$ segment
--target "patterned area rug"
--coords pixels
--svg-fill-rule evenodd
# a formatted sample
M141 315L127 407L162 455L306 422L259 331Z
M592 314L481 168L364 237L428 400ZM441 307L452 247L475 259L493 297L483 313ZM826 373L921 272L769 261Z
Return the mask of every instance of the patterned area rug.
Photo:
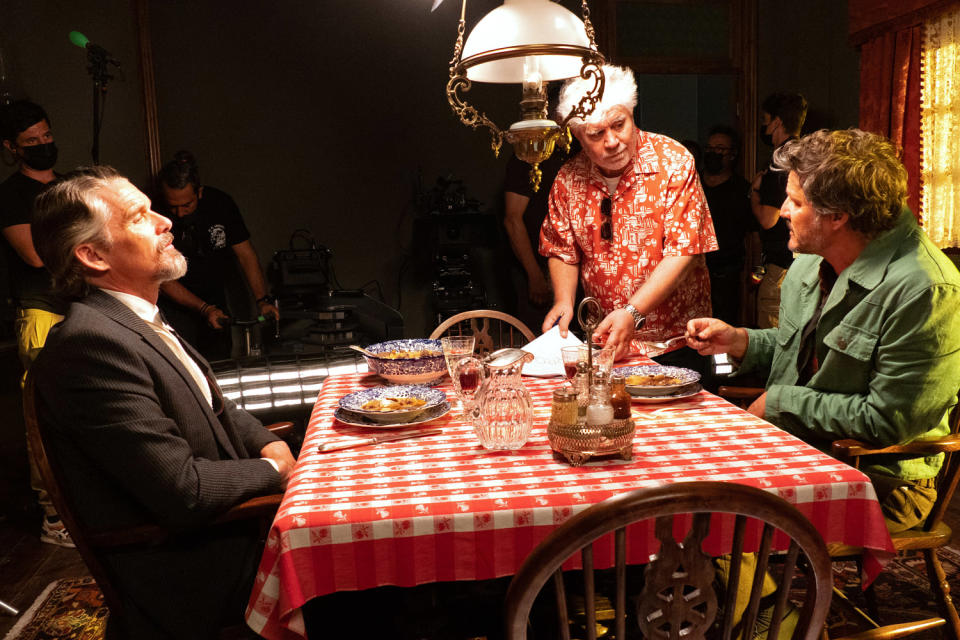
M5 637L4 640L103 640L108 612L99 589L91 577L64 579L51 583L22 616L20 620Z
M894 560L876 580L875 587L881 624L891 624L938 617L938 613L927 575L922 555L917 553L910 556L901 556ZM851 611L835 597L828 623L830 637L839 637L867 628L859 622L855 613ZM855 565L851 562L834 564L835 584L860 608L866 610L866 604L860 587ZM960 549L951 546L939 549L938 554L948 579L955 604L960 602ZM937 640L944 637L941 628L910 636L911 638Z
M99 590L92 578L75 578L57 581L48 586L3 640L102 640L108 614ZM876 588L882 624L890 624L938 616L921 555L896 558L877 579ZM477 586L483 599L474 590L468 599L451 598L450 609L455 610L458 604L463 605L462 616L476 615L478 608L486 610L487 632L490 637L496 637L499 631L504 590L508 581L490 581L491 588L484 590L481 583ZM835 599L828 621L830 637L841 637L867 628L847 606ZM469 637L478 637L477 630L458 629L452 632L443 625L426 623L436 631L424 633L424 620L418 616L411 617L420 620L416 630L396 628L398 638L421 638L462 640ZM854 563L834 563L835 582L857 606L866 609ZM940 550L939 554L956 600L960 598L960 549L948 547ZM944 637L939 629L910 637L922 640L937 640ZM400 627L411 625L410 611L405 607L405 614L395 620ZM435 602L430 602L420 615L436 617ZM465 585L459 583L453 590L461 590ZM357 604L367 604L358 599Z

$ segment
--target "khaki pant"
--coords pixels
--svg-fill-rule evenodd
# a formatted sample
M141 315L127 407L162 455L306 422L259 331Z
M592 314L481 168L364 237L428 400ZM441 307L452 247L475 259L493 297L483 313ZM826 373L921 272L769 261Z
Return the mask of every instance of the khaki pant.
M787 270L775 264L769 263L765 265L765 273L759 285L757 296L757 326L762 329L778 327L780 300L780 289Z
M922 523L933 508L937 495L934 478L915 480L907 480L874 473L867 473L876 491L888 530L894 533L914 528Z
M15 322L15 332L17 337L18 353L24 372L21 382L22 387L26 376L26 372L41 350L52 327L63 319L63 316L43 310L42 309L18 309ZM28 441L27 443L31 488L37 492L38 502L46 516L53 518L57 516L56 511L41 479Z

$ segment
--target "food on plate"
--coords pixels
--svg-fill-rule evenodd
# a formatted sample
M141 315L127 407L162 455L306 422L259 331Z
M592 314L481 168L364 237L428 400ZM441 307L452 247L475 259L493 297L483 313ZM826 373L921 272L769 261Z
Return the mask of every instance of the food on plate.
M441 351L437 351L429 349L409 350L396 349L394 350L375 354L377 358L392 359L416 359L426 357L434 357L443 355Z
M655 374L651 375L631 375L626 377L626 386L642 386L646 387L653 386L664 386L681 385L684 381L676 377L663 374Z
M388 412L402 410L409 410L418 408L426 404L426 400L422 398L412 397L386 397L370 400L364 403L361 408L366 411Z

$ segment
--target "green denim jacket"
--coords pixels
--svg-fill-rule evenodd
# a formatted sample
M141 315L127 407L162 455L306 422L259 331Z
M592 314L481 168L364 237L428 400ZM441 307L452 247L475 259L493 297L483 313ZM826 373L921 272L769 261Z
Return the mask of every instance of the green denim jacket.
M960 385L960 274L952 262L931 242L906 209L894 228L877 236L838 278L826 302L815 334L819 369L806 385L798 386L797 360L803 329L813 316L820 298L819 273L822 257L804 254L793 263L782 285L779 328L748 331L749 345L739 371L769 369L765 419L826 451L831 440L853 437L875 445L887 446L948 433L947 419ZM911 480L935 476L942 463L942 455L929 457L873 456L865 460L865 469Z

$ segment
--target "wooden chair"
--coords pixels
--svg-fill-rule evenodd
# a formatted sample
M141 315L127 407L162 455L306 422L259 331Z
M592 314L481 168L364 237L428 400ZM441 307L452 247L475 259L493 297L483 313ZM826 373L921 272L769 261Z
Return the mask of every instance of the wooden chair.
M806 575L806 591L793 638L812 640L820 635L829 607L831 595L830 560L824 542L810 521L786 501L768 492L744 485L719 482L691 482L641 489L608 499L579 513L551 533L529 555L510 584L506 605L507 640L525 640L532 604L547 581L552 576L560 637L569 640L567 597L561 566L579 550L582 558L587 638L594 640L596 624L593 542L614 531L616 595L614 605L615 638L626 638L626 525L653 519L661 548L644 570L645 583L637 607L637 621L644 638L682 639L754 637L752 633L740 635L739 629L753 630L761 612L761 594L775 572L768 570L770 557L782 559L779 585L763 599L774 602L768 638L776 639L782 617L787 610L787 596L797 569ZM749 600L738 626L733 616L723 615L717 620L718 606L715 561L701 550L702 541L708 536L713 512L736 514L729 566L722 611L733 611L738 589L728 585L751 585ZM748 518L764 522L752 582L743 550ZM681 546L673 539L674 517L693 513L692 525ZM791 538L787 554L770 553L775 528Z
M26 434L39 472L48 493L76 548L104 596L104 600L113 617L122 618L124 609L122 598L114 585L109 567L99 559L102 552L112 549L146 547L162 543L168 536L168 530L156 525L143 525L120 530L90 531L73 511L61 489L64 484L61 468L53 452L45 446L46 436L37 416L33 379L27 375L23 395ZM254 498L237 505L216 519L213 525L242 520L258 520L264 537L280 504L282 493ZM293 423L286 422L267 426L273 433L281 437L288 435L293 432ZM224 629L224 637L230 637L236 630Z
M936 551L951 542L953 532L943 519L960 478L960 458L951 454L960 448L960 403L952 409L949 420L950 434L942 437L882 448L873 448L869 444L853 439L838 440L832 443L832 454L859 469L861 457L881 454L904 453L927 455L945 454L944 463L936 479L937 499L930 514L924 523L912 529L892 534L894 546L898 552L920 551L923 555L930 584L941 617L894 625L880 626L875 591L871 585L865 592L869 616L855 609L867 623L876 628L871 632L861 635L857 638L894 638L945 625L944 634L953 640L960 640L960 618L951 598L949 585ZM719 395L746 406L765 391L761 388L722 386L717 390ZM841 545L828 545L829 554L836 559L851 558L860 561L863 549Z
M960 447L960 405L955 405L950 414L950 434L941 437L882 448L874 448L867 444L853 439L840 440L832 443L832 452L835 457L848 461L858 469L863 457L881 454L905 453L919 455L935 455L943 452L946 458L936 478L937 499L926 521L914 528L891 534L894 546L898 552L920 551L923 556L930 585L941 617L917 622L913 625L939 626L945 624L944 635L953 640L960 640L960 618L951 597L949 584L937 553L938 549L949 544L952 538L952 530L944 521L944 516L960 480L960 456L953 455ZM831 545L830 552L834 557L861 556L862 550L857 548ZM877 617L876 594L871 585L865 593L869 609L874 621ZM894 637L889 634L880 637Z
M446 335L475 335L475 351L479 356L504 347L521 347L534 339L534 334L522 321L508 314L492 310L475 310L461 313L453 316L442 323L430 334L429 339L437 339Z

